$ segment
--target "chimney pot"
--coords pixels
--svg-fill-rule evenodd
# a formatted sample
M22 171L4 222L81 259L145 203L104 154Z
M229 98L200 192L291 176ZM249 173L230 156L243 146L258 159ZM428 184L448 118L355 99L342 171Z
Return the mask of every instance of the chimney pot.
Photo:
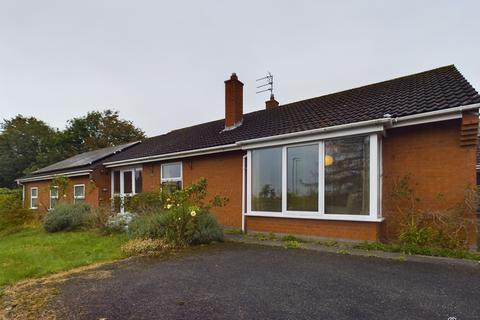
M271 94L270 99L265 102L266 108L267 109L271 109L279 106L279 102L275 100L274 96L275 95Z
M225 81L225 129L228 130L233 129L237 127L242 124L243 118L243 83L238 80L236 73L232 73L230 79Z

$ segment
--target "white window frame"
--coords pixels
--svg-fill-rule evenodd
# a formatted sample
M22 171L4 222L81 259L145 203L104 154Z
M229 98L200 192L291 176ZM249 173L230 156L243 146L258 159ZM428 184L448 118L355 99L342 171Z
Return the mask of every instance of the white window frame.
M73 193L74 203L76 203L78 198L80 201L80 199L85 201L86 195L86 191L85 184L75 184L73 187ZM82 187L83 189L83 196L79 197L77 197L75 193L75 188L77 187Z
M111 200L113 204L114 196L119 196L122 200L126 197L132 196L138 193L137 192L135 182L135 171L142 171L142 185L144 176L143 173L143 166L134 166L132 167L115 168L111 170ZM124 172L131 172L132 179L131 184L132 182L132 193L125 193L124 190L125 183L124 178ZM120 185L120 192L115 194L114 189L114 173L119 171L120 177L119 181ZM126 212L122 204L120 208L120 213L124 214ZM143 184L142 189L143 191Z
M345 138L357 136L369 136L369 151L370 155L369 178L369 215L339 214L326 214L324 201L325 179L324 169L325 140L298 142L290 144L282 145L282 212L277 212L252 211L251 205L252 199L252 150L247 150L247 209L246 216L253 216L308 219L329 220L379 222L383 220L380 212L381 198L381 192L380 188L381 184L381 140L378 132L371 133L341 136L337 138ZM287 147L318 144L319 148L319 166L318 211L291 211L287 210ZM277 147L280 145L273 145L270 147ZM269 146L261 146L265 149Z
M59 190L58 186L54 186L50 188L49 193L49 210L53 209L52 204L52 199L57 199L58 201L59 197ZM57 191L57 195L56 197L52 197L52 189L56 189Z
M38 209L38 199L39 191L38 187L31 187L30 190L30 209ZM33 199L35 199L37 200L37 204L34 208L33 203ZM33 197L32 191L35 190L36 190L36 195L37 196Z
M176 182L180 181L181 183L181 189L183 189L183 162L179 161L180 162L173 162L163 163L161 164L160 177L161 186L162 186L164 182ZM163 178L163 167L169 165L180 165L180 177L178 178Z

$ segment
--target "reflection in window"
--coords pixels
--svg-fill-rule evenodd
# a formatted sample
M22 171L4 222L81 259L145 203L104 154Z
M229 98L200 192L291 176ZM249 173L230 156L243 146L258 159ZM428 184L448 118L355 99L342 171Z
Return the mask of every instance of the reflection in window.
M291 147L287 148L287 210L298 211L318 211L318 152L319 148L317 143L314 145Z
M282 148L271 148L267 149L252 150L252 197L251 201L252 211L261 211L278 212L282 211Z
M141 193L142 191L142 169L135 169L135 193Z
M161 178L162 190L173 191L182 189L182 162L172 163L162 164L161 169Z
M74 203L83 203L85 200L85 185L74 185Z
M119 194L120 192L120 171L114 171L114 183L113 190L114 194Z
M50 209L51 209L55 208L58 204L59 200L59 190L57 186L52 186L50 190Z
M325 214L346 214L369 215L369 136L366 137L355 137L325 141Z
M124 194L128 194L133 193L132 178L132 171L124 171L123 174L123 192Z

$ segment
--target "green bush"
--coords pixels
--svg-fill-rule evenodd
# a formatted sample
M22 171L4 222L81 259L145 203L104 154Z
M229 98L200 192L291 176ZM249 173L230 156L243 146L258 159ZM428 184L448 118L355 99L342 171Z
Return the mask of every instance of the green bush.
M157 212L162 210L164 206L164 197L165 197L162 193L156 192L144 192L137 194L132 197L128 198L128 201L125 201L125 207L128 212L133 212L138 215L149 214Z
M157 213L155 214L149 214L135 217L128 225L128 234L130 238L135 239L157 239L164 238L166 233L165 229L167 225L167 221L168 217L166 213L162 214Z
M51 210L46 214L43 220L43 225L44 229L48 232L69 231L77 229L88 225L88 221L90 212L90 206L84 203L78 204L71 204L61 203Z
M424 246L432 242L433 232L430 228L426 227L421 227L417 225L413 224L405 227L399 237L400 243L405 245L420 246Z
M7 229L11 230L20 228L28 223L32 223L35 219L34 211L26 209L23 209L22 202L22 191L19 189L13 189L0 188L0 231L4 232L3 231Z
M145 215L140 215L131 222L128 227L128 233L131 238L154 239L160 238L171 244L178 245L185 245L209 243L213 241L221 241L223 238L223 232L215 218L209 211L212 206L221 206L227 200L216 196L209 203L205 203L207 183L205 179L202 179L197 182L182 190L171 191L171 190L158 194L157 199L162 199L163 207L157 208L156 211Z
M223 231L214 216L207 212L203 212L193 219L187 228L187 238L190 244L201 244L210 243L214 241L223 241Z

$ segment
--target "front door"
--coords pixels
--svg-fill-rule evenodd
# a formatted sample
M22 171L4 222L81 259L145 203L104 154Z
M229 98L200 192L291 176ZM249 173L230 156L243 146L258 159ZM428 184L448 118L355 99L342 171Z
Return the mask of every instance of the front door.
M126 169L121 169L112 171L112 198L115 211L123 214L127 212L125 205L129 198L137 193L142 192L142 168L130 168Z
M133 179L134 175L134 171L132 170L121 170L121 174L120 195L121 203L120 210L121 214L126 213L125 206L126 201L128 201L128 198L135 194L133 189L134 183Z

